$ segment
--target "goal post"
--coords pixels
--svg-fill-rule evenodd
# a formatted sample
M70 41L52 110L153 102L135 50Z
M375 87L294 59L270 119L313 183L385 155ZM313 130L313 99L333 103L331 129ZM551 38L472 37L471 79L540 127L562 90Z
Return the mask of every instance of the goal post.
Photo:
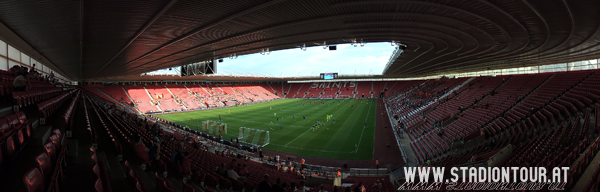
M244 127L240 127L239 130L239 135L238 137L239 141L247 144L256 145L263 147L269 144L270 142L270 132L265 130L256 129Z
M202 130L207 133L214 135L223 134L227 134L227 124L222 122L215 121L209 120L205 120L207 121L202 121Z

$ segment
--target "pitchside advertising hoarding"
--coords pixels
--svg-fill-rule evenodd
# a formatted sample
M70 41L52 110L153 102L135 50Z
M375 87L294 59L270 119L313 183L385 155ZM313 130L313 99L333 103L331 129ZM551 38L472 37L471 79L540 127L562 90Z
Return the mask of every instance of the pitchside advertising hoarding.
M543 167L452 167L448 169L445 167L403 167L406 181L397 189L400 191L408 191L423 190L428 191L481 190L487 190L494 191L499 190L514 191L526 191L565 190L565 185L567 184L569 167L554 167L550 169Z

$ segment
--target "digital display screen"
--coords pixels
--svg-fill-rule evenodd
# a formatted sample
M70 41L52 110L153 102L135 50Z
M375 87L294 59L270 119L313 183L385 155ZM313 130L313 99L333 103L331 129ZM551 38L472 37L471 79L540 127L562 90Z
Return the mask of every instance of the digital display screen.
M338 73L321 73L320 75L321 79L326 80L337 79L338 77Z

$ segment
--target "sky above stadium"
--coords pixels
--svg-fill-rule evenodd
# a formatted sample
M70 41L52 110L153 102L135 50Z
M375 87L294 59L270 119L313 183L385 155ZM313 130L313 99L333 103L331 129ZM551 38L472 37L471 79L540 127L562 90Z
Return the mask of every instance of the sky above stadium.
M341 75L381 75L386 64L394 49L388 41L384 43L370 43L364 44L364 48L359 46L355 47L348 44L338 44L336 51L331 51L320 46L307 47L305 52L298 48L275 51L271 51L269 55L263 55L259 53L246 55L240 55L236 59L224 58L224 62L217 64L217 73L223 75L240 75L297 77L298 76L317 76L321 73L328 72L337 72ZM160 70L160 72L174 72L176 71Z
M225 58L223 62L218 64L218 73L228 72L234 70L238 72L257 73L257 75L278 76L296 76L302 76L311 75L316 76L320 73L327 72L338 72L342 75L353 74L362 75L368 74L371 69L373 74L382 74L384 68L394 49L389 43L369 43L362 47L358 46L354 47L349 44L343 44L337 45L337 50L331 51L320 46L307 47L305 52L299 48L275 51L271 51L269 55L263 55L259 53L240 56L236 59Z

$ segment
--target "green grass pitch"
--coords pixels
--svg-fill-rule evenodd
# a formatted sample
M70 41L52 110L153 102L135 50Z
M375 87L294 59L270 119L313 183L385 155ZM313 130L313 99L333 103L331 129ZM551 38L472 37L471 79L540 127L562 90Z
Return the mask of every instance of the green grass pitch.
M270 131L270 143L263 148L297 155L336 159L371 160L373 155L374 132L376 109L376 99L323 99L323 104L309 104L309 101L320 103L321 99L283 99L273 101L243 106L191 112L166 114L157 116L196 130L201 129L201 121L208 120L219 121L219 114L222 118L221 122L227 123L227 135L223 135L223 139L237 138L239 134L239 127L245 127ZM335 122L327 122L314 132L311 127L317 120L324 121L327 115L333 115ZM279 122L274 116L274 112L279 118ZM368 128L364 129L365 120ZM305 115L307 120L302 120ZM279 129L282 124L284 129ZM304 106L300 105L305 102Z

